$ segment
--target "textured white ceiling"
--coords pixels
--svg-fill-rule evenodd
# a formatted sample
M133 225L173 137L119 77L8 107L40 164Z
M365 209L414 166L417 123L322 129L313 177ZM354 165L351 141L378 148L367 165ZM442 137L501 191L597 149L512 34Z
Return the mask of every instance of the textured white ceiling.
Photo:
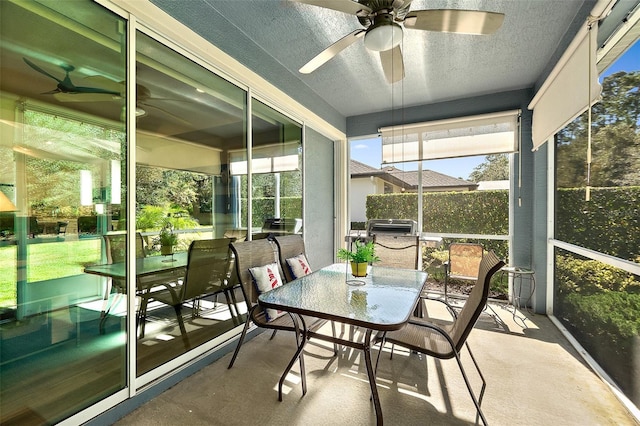
M505 13L503 26L494 35L482 36L429 32L405 29L403 48L406 78L392 86L385 81L377 52L368 52L361 39L311 74L299 74L298 69L323 49L355 29L362 28L355 16L327 9L285 0L192 0L188 1L152 0L157 5L211 42L305 104L311 102L319 108L331 108L343 117L464 98L485 94L533 87L566 37L566 33L579 10L583 7L584 0L413 0L411 10L444 8L482 10Z

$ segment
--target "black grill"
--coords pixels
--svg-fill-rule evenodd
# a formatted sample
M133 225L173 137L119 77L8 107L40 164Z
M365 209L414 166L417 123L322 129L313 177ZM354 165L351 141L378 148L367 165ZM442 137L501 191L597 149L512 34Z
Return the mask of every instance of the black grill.
M403 219L373 219L368 221L367 230L367 236L382 235L387 235L406 236L417 235L417 222L413 220Z
M262 232L271 232L275 234L279 234L300 233L302 229L302 219L294 218L272 218L265 221L262 228Z

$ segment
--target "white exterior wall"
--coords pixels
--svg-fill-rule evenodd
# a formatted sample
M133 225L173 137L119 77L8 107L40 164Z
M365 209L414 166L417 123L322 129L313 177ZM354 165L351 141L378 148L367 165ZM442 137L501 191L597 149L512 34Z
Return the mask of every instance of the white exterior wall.
M350 184L350 192L349 196L351 219L350 217L351 222L363 222L367 220L366 215L366 199L367 195L374 194L383 193L383 184L380 179L372 177L366 177L362 178L352 178Z

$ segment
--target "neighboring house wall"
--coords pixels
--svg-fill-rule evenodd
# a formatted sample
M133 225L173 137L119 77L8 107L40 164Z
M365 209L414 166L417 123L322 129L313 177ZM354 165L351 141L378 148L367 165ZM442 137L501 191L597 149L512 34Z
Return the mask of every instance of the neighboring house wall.
M350 214L352 222L363 222L367 220L366 215L366 197L370 194L374 194L383 193L384 189L384 184L379 179L371 177L365 177L361 178L351 178L351 183L349 195L350 203Z
M508 180L501 180L497 181L484 181L478 182L478 190L497 190L501 189L508 190L510 186L510 181Z

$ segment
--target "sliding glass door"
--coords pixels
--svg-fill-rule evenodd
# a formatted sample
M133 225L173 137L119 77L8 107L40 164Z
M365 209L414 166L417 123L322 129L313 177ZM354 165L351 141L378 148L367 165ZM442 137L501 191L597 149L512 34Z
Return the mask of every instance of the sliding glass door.
M0 423L47 424L57 422L126 387L126 310L107 325L109 333L100 333L101 316L107 307L105 298L106 280L84 272L87 265L104 262L101 235L121 220L127 194L126 167L126 130L124 121L126 69L126 21L93 3L84 1L1 1L0 9L0 227Z

